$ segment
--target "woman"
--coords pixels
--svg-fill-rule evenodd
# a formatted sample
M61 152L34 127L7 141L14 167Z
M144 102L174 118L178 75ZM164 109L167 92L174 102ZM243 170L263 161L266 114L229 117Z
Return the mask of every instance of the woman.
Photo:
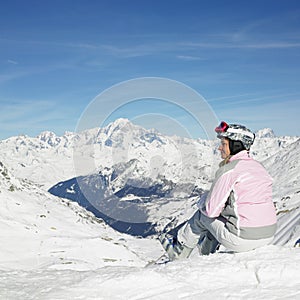
M198 246L201 255L206 255L215 252L219 244L223 245L226 249L236 252L248 251L271 243L276 230L276 214L272 199L272 179L263 166L249 156L250 148L254 141L256 135L244 126L223 122L215 129L217 136L221 141L219 149L222 159L214 181L209 192L201 197L198 204L199 209L179 230L176 237L171 237L167 234L162 234L159 239L171 260L189 257L193 249Z

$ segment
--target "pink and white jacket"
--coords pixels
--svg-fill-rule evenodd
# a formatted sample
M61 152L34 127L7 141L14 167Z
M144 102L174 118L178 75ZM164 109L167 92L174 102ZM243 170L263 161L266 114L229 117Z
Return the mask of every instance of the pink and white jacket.
M198 205L201 212L211 218L218 218L224 221L228 230L238 236L245 239L260 239L272 237L275 233L276 229L276 214L274 205L272 199L272 179L263 166L258 162L251 158L246 150L244 150L231 157L228 163L221 167L216 173L216 177L208 194L204 195L201 198Z

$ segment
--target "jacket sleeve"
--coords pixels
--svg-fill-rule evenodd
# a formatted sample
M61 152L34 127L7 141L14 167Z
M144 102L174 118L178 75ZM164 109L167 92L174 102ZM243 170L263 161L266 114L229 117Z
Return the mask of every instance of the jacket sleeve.
M234 174L233 169L229 170L224 170L224 168L220 168L216 175L216 178L212 185L212 186L208 194L199 206L200 211L206 215L211 218L215 218L219 216L222 211L229 196L234 187L235 180L234 179Z

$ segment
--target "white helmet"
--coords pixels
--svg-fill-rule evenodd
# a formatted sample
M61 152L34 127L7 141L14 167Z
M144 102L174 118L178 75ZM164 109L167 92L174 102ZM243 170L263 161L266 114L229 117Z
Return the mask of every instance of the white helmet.
M246 126L235 124L227 124L226 122L222 121L219 126L214 129L217 133L217 137L220 138L228 138L230 142L229 145L229 149L230 147L231 154L235 154L242 150L249 150L255 139L255 134L245 127Z

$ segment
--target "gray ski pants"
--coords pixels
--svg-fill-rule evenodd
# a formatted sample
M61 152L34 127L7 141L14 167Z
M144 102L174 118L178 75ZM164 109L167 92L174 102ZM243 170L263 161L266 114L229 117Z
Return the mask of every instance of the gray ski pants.
M195 248L198 244L200 254L205 255L215 252L216 248L219 243L225 247L228 250L236 252L243 252L253 250L253 249L267 245L271 243L273 239L273 237L265 239L253 240L249 240L243 239L229 232L225 226L225 222L216 218L209 218L203 214L198 210L185 224L178 232L177 238L180 243L190 248Z

